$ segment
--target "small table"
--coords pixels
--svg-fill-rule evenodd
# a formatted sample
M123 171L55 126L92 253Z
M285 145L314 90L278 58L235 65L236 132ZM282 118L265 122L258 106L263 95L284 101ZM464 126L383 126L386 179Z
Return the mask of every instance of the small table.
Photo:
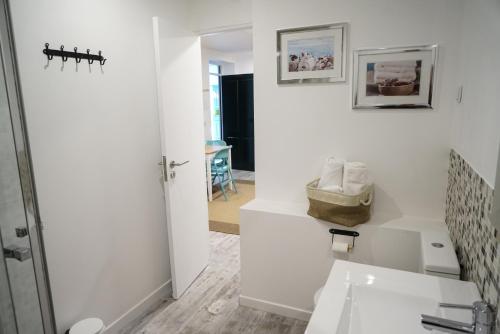
M226 146L206 145L205 148L206 175L208 198L209 201L212 201L213 197L212 196L212 187L211 166L211 162L216 153L220 151L225 149L229 149L228 156L228 167L230 171L232 169L231 152L232 145ZM233 186L230 182L230 189L233 190Z

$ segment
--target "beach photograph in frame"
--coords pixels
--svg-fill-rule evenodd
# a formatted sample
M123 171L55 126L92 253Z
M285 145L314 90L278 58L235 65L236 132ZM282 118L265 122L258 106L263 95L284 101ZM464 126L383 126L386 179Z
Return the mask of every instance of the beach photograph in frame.
M347 23L341 23L335 24L298 28L281 30L277 31L277 48L278 84L301 83L315 83L345 81L346 63L346 55Z
M372 49L355 50L353 62L353 109L370 108L432 108L432 100L437 57L437 45L428 46Z

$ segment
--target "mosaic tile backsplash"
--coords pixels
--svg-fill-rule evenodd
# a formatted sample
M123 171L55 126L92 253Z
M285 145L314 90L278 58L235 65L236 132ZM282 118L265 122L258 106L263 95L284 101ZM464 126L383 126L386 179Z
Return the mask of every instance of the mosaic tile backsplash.
M462 279L475 282L484 299L496 307L499 305L500 287L500 245L497 241L497 231L488 220L492 208L493 198L493 189L472 168L458 153L452 150L450 156L450 162L446 203L446 223L450 232L450 235L455 247L462 271ZM500 312L497 312L497 326L496 333L500 334Z

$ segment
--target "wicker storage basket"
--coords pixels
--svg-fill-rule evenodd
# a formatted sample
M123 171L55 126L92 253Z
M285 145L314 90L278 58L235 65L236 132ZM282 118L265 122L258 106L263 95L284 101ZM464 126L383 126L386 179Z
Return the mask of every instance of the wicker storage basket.
M320 219L350 227L366 222L370 219L370 213L373 196L373 185L370 185L361 195L347 195L339 193L321 190L317 188L319 180L318 178L307 185L307 193L310 205L309 206L308 215Z

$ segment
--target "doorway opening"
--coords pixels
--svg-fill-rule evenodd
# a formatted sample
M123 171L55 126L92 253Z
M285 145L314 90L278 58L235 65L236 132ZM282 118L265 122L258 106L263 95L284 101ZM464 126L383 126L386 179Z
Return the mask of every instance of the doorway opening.
M239 208L243 205L255 198L254 108L253 89L253 52L252 29L246 28L201 36L203 95L206 151L207 187L210 231L239 234Z

